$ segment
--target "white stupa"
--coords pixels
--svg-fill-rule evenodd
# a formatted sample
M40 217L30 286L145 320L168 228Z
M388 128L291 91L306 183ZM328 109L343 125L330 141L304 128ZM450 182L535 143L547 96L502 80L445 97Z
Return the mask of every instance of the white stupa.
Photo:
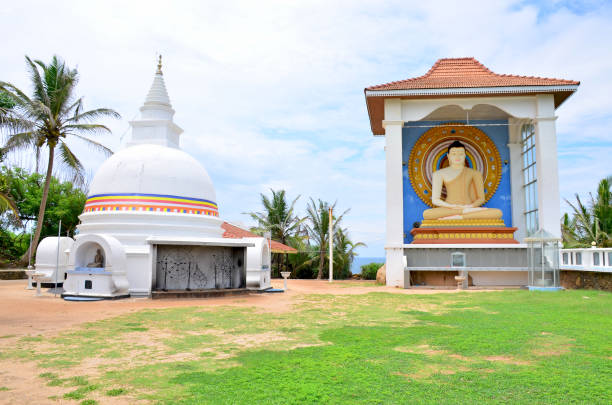
M215 189L205 168L191 156L180 149L180 136L182 129L173 122L174 112L164 82L160 58L153 83L144 103L140 109L140 118L131 122L132 137L126 148L116 153L103 163L93 179L78 229L79 233L70 253L68 277L64 285L65 296L149 296L155 290L239 289L246 287L246 246L254 246L252 241L241 239L224 239L216 201ZM101 264L99 251L103 259Z

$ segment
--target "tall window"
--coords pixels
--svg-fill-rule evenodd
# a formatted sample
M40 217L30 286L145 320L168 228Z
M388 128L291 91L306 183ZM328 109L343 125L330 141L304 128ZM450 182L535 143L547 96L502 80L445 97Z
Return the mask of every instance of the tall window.
M538 215L537 177L536 170L535 139L535 126L532 124L524 124L521 129L522 139L523 182L524 193L525 197L525 211L524 213L528 236L536 232L539 226Z

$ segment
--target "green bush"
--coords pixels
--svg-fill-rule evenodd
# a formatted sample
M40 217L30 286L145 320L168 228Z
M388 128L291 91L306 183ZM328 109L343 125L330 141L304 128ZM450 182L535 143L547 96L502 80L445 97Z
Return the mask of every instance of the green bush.
M361 268L361 275L362 279L369 280L375 280L378 269L383 266L384 263L368 263L370 264L363 265L359 268Z

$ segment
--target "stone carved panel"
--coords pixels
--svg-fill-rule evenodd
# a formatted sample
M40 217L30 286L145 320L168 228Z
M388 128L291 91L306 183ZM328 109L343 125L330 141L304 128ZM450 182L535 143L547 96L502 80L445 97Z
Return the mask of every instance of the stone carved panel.
M244 248L191 246L157 245L156 275L156 289L175 290L224 289L245 287L245 275Z

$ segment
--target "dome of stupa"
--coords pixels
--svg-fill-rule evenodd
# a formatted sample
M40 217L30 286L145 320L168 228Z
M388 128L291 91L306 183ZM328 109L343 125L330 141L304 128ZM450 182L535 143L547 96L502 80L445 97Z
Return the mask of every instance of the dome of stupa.
M87 209L104 206L106 210L124 210L133 207L137 210L144 207L149 211L161 211L157 208L169 207L172 213L184 206L187 211L206 211L210 214L217 212L215 190L206 169L195 159L187 153L179 149L153 144L142 144L131 146L115 154L103 163L95 175L90 187Z

